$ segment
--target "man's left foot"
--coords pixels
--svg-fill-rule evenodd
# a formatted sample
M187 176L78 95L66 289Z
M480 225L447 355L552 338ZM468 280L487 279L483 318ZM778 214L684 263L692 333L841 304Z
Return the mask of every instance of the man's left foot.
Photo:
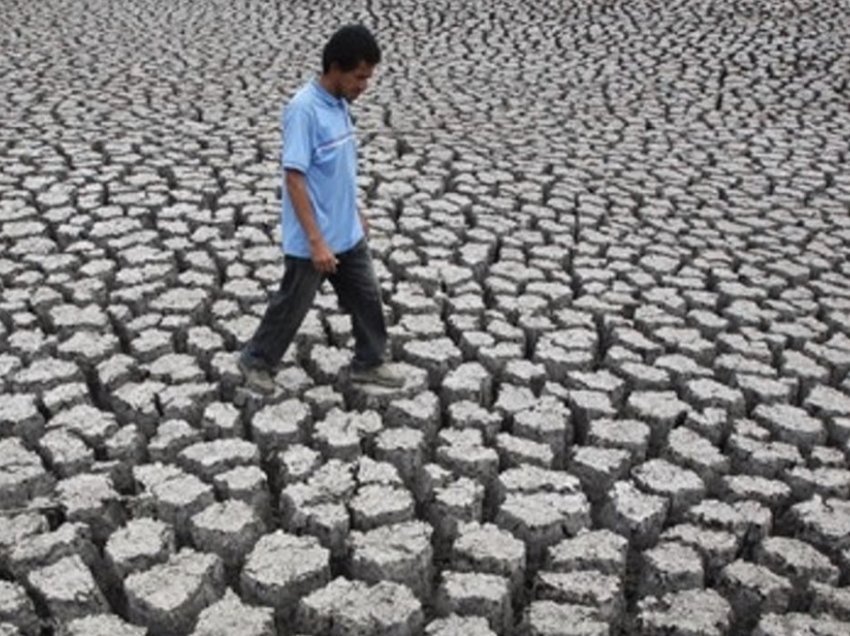
M273 394L277 387L273 377L269 371L263 368L251 366L244 355L240 355L238 359L238 366L243 375L246 385L265 394Z
M353 383L362 384L372 384L390 388L400 388L404 386L406 381L404 377L393 372L387 365L382 364L377 366L364 369L358 369L352 368L350 372L350 378Z

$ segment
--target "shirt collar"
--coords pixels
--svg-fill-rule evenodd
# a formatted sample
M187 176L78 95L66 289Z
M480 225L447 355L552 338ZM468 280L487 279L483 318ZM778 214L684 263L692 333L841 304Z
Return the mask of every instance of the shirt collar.
M326 90L321 84L317 78L312 78L311 83L314 90L321 99L326 103L332 106L340 107L344 107L344 98L337 98Z

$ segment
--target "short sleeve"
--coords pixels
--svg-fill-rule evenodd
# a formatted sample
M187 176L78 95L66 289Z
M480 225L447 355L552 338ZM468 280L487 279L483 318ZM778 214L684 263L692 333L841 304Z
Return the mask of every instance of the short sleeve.
M295 103L285 108L283 118L283 141L282 164L284 169L295 169L304 174L307 170L311 160L313 148L313 122L310 111L303 105Z

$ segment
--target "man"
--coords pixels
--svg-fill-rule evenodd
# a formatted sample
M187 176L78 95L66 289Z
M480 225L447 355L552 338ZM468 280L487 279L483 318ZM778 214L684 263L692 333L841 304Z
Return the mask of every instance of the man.
M396 387L405 382L382 364L387 335L378 285L365 237L368 226L357 205L357 144L349 104L363 93L381 57L380 47L368 29L360 25L349 25L338 30L325 45L322 57L322 73L299 90L284 110L282 161L285 185L282 206L282 228L285 271L279 290L274 293L258 328L240 354L239 364L248 384L264 392L275 390L273 373L305 317L323 280L327 278L333 286L342 308L351 314L355 347L350 372L350 381Z

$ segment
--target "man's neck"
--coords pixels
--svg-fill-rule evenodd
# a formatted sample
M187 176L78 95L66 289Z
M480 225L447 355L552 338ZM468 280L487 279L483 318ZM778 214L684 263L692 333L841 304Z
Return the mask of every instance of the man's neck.
M337 98L339 98L338 90L335 83L332 79L329 74L322 74L319 78L319 84L331 95Z

